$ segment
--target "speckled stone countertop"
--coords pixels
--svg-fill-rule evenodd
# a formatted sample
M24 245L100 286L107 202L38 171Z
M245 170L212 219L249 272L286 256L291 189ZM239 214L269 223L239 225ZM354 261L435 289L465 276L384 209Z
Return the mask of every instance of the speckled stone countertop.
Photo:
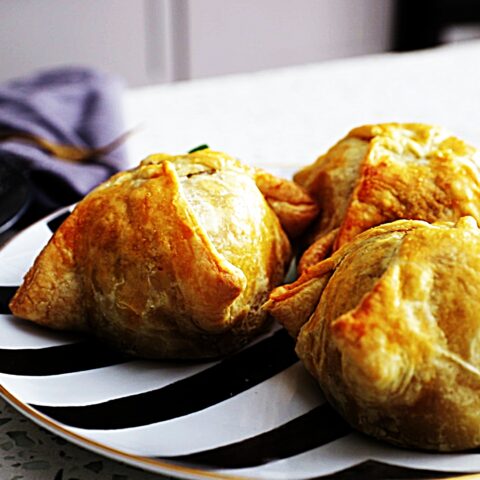
M155 480L171 478L142 471L105 458L76 446L38 426L20 414L2 399L0 399L0 480L7 480Z
M213 148L231 153L248 163L261 165L273 169L292 170L310 162L356 125L389 121L416 121L440 124L474 144L480 145L480 67L480 42L473 43L410 54L391 54L296 67L274 71L143 88L130 91L124 100L129 127L139 127L138 133L129 140L132 165L148 154L161 151L173 153L184 152L205 142ZM152 480L166 477L145 472L102 457L67 442L37 426L0 400L0 480Z

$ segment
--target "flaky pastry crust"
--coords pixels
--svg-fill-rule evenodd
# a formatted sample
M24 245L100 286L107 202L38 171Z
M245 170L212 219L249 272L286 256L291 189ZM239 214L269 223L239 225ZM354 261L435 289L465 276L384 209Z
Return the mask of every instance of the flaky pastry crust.
M480 447L480 232L473 217L464 217L455 224L449 222L432 224L421 221L400 220L367 230L342 247L330 257L307 269L294 284L279 287L272 292L267 307L296 339L296 352L312 375L317 379L328 400L358 430L401 446L443 451L455 451Z
M456 221L462 216L471 215L480 223L480 158L477 150L439 127L420 124L390 124L368 125L354 129L314 163L300 171L294 176L294 180L308 191L318 202L322 209L322 215L316 223L308 241L310 245L300 261L299 271L318 262L368 228L398 219L416 219L428 221Z
M36 260L9 306L15 315L53 328L91 332L124 351L145 357L164 358L188 358L211 357L227 353L239 348L265 327L267 315L261 308L272 288L282 282L291 257L291 246L278 218L290 225L297 222L305 228L318 210L310 210L310 218L306 220L305 211L285 213L284 206L294 199L299 203L315 204L294 182L284 181L291 198L287 198L278 217L263 196L262 192L277 191L281 180L267 181L262 173L225 154L206 149L186 155L172 156L162 154L150 156L135 169L117 174L85 197L58 230ZM255 181L258 174L262 177L261 192Z

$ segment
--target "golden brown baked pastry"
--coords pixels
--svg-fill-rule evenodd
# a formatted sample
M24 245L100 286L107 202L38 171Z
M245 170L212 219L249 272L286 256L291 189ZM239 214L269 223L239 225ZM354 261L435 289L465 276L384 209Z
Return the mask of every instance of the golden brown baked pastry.
M207 149L176 157L162 154L149 156L138 168L115 175L84 198L58 230L36 260L9 306L15 315L54 328L92 332L125 351L147 357L174 358L210 357L230 352L242 346L266 325L266 314L261 308L271 289L282 281L291 257L290 245L277 217L255 183L256 175L263 176L262 190L276 192L278 185L266 182L264 173L247 167L228 155ZM317 212L314 202L293 182L283 181L284 188L296 203L291 209L280 208L280 219L301 229L305 227Z
M279 287L272 292L267 307L296 339L296 353L321 386L327 398L352 425L363 432L402 446L444 451L462 450L480 446L480 231L472 217L464 217L455 225L451 223L428 224L422 221L399 220L367 230L323 261L309 268L295 283Z
M322 213L309 239L310 247L304 254L300 263L300 271L320 260L346 243L359 233L379 224L398 219L418 219L428 221L457 221L461 216L470 215L480 222L480 159L478 151L439 127L417 124L391 124L366 125L354 129L314 163L295 174L294 180L308 191L320 204Z

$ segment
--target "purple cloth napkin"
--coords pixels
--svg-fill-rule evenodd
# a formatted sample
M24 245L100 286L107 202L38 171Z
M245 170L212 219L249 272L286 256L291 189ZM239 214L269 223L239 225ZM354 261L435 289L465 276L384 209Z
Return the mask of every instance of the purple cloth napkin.
M68 67L46 71L30 77L11 81L0 86L0 132L20 131L35 135L57 144L75 146L93 149L107 145L124 133L121 108L121 98L123 83L116 77L87 68ZM125 148L121 146L109 153L92 159L85 163L72 163L54 157L34 145L11 140L0 143L0 158L5 158L25 173L33 188L33 204L36 209L36 217L78 200L96 186L117 171L126 168Z

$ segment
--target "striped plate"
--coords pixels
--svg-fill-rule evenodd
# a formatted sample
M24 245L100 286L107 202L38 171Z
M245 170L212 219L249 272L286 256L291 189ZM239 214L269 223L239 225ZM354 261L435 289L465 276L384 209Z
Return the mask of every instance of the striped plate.
M379 443L353 432L325 402L318 388L299 363L293 351L292 341L282 329L276 328L237 354L212 362L160 362L131 359L109 350L87 338L50 331L13 317L8 308L9 300L36 256L70 211L65 209L37 223L17 236L0 251L0 394L19 411L36 423L74 443L108 457L154 472L190 479L240 478L267 479L434 478L450 477L462 473L480 471L480 454L474 453L437 455L398 449Z

